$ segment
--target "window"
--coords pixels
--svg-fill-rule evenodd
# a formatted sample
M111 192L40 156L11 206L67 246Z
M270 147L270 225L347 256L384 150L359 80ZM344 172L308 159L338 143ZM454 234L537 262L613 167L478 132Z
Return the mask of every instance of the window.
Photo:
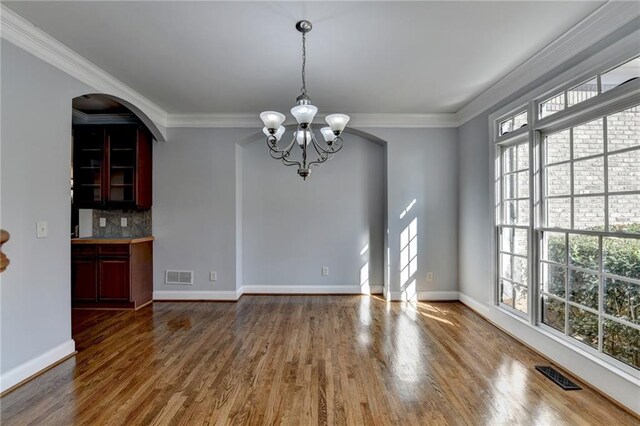
M517 130L527 125L527 111L525 110L500 122L499 125L499 136L502 136L515 130Z
M529 144L526 140L513 144L500 146L500 152L498 170L497 191L499 195L498 214L498 265L500 285L499 294L499 302L522 313L528 313L529 259L529 235L530 209Z
M640 56L604 73L600 74L569 89L555 94L539 103L538 108L538 117L541 119L578 104L593 97L634 80L640 77Z
M502 307L540 327L627 371L640 370L640 106L635 95L639 84L630 82L640 76L640 58L635 58L615 68L599 72L577 84L567 84L563 90L539 100L531 100L528 107L494 120L496 155L495 193L496 241L496 302ZM606 101L598 102L598 96L615 88L620 88L606 97ZM544 119L560 111L565 111L553 121ZM528 131L517 131L524 125L528 125ZM527 116L532 117L532 122L527 124Z
M543 193L545 226L541 227L542 243L540 266L541 322L597 350L640 369L640 227L640 108L635 107L544 136L543 151Z

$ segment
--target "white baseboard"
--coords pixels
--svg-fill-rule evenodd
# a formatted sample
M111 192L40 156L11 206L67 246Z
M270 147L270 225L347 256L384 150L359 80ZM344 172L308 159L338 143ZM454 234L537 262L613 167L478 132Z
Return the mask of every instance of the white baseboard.
M182 300L186 301L191 300L231 301L237 301L242 294L241 292L237 291L153 291L153 301L177 301Z
M640 377L635 377L618 369L578 347L572 345L544 330L518 318L513 317L497 307L476 300L460 292L460 301L483 317L498 328L534 350L564 369L633 412L640 415L640 398L636 398L640 391Z
M428 291L424 292L418 292L417 295L419 301L455 301L459 300L459 295L458 291Z
M459 300L459 295L457 291L420 291L416 293L416 297L418 301L454 301ZM387 299L391 301L406 301L408 296L403 292L392 292L388 292Z
M481 303L470 297L460 292L459 293L459 300L468 307L475 311L484 317L489 317L489 307L485 304Z
M29 378L46 369L57 362L67 357L75 352L75 343L73 339L69 339L63 343L36 357L8 371L4 374L0 376L0 392L3 392L12 387Z
M369 293L363 291L363 289L358 285L343 285L321 286L308 286L298 285L294 286L280 285L244 285L241 290L241 294L378 294L382 293L382 286L371 286Z

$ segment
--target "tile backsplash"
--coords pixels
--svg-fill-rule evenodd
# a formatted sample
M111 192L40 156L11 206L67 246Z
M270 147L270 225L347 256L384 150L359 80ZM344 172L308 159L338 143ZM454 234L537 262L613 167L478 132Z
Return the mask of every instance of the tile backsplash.
M151 210L140 211L134 210L93 210L93 219L92 221L93 237L100 238L124 238L148 236L152 236L152 214ZM100 227L100 218L106 219L106 227ZM127 218L127 227L121 226L121 218Z

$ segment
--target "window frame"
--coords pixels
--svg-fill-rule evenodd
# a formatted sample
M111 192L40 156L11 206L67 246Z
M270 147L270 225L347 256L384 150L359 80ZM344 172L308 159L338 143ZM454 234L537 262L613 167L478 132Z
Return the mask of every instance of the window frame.
M541 287L542 248L544 232L564 232L567 236L573 233L599 236L598 252L600 275L598 317L599 324L598 335L602 336L602 318L608 316L602 309L605 278L617 278L604 273L602 261L603 252L602 241L607 237L640 238L640 235L614 232L593 232L577 230L563 230L546 227L543 194L545 178L542 168L544 135L582 124L640 105L640 78L602 93L599 76L639 56L635 52L632 57L612 59L600 62L601 68L587 68L549 90L536 90L536 95L523 97L528 100L524 107L522 101L516 101L496 113L490 114L490 160L495 168L491 183L492 215L491 239L492 267L492 299L496 308L567 343L568 347L578 351L583 350L608 366L640 379L640 370L599 351L603 341L599 338L599 348L595 349L584 343L543 323L541 319L542 309ZM500 230L501 223L498 214L501 208L502 193L498 196L496 189L496 178L500 176L500 186L502 177L496 173L501 165L501 146L515 140L528 138L530 146L530 196L529 247L529 272L528 295L529 308L526 314L500 303ZM566 91L591 80L597 75L598 94L590 98L569 107L566 106ZM542 119L538 115L540 103L565 91L565 109ZM528 125L500 136L500 123L525 109L528 113ZM610 154L635 150L630 148L617 151L607 152L605 133L605 143L602 154L580 158L580 160L602 156L606 159ZM568 71L543 85L548 88L561 77L571 73ZM566 282L568 282L570 270L567 251ZM570 313L565 312L565 332L569 331L566 326ZM628 325L624 319L612 318L617 322ZM619 277L633 283L637 281L626 277ZM608 225L609 216L605 210L605 217ZM608 193L606 177L604 192ZM565 286L565 300L569 297ZM605 161L605 173L609 172ZM573 305L565 302L565 308ZM572 156L569 163L575 162Z

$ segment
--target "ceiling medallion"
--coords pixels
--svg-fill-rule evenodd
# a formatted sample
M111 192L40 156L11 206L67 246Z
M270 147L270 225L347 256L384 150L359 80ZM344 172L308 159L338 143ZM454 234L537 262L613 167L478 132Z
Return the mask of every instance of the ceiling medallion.
M307 94L305 69L306 63L306 34L311 31L312 25L309 21L303 20L296 23L296 28L302 35L302 82L301 95L297 97L295 106L291 109L291 113L298 123L297 129L293 134L291 142L283 149L279 148L278 143L285 133L285 128L283 124L286 118L284 114L274 111L264 111L260 115L264 125L263 131L267 137L267 143L271 157L280 160L287 166L298 166L297 173L305 180L310 174L310 166L324 163L343 147L343 141L341 135L351 117L344 114L330 114L324 118L329 126L320 128L325 144L318 142L313 131L311 124L317 112L317 107L311 104L310 98ZM291 156L292 148L297 145L302 151L300 160L294 160ZM312 159L308 157L316 157Z

